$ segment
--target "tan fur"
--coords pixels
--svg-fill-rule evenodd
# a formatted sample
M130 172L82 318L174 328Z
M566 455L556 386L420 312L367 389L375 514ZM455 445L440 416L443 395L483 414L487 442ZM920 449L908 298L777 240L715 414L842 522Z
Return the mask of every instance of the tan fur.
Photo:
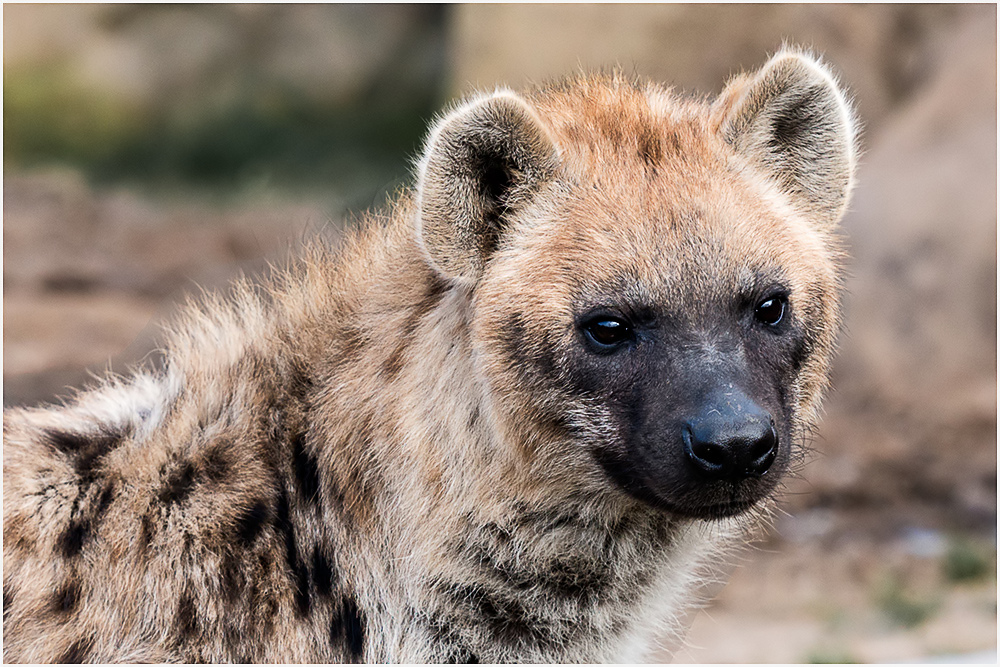
M820 108L832 152L822 153L802 127L804 152L776 161L766 151L758 119L782 112L769 71L782 68L791 85L830 86L822 100L843 101L825 70L806 56L784 52L754 78L738 78L712 107L617 75L575 79L519 96L506 91L473 99L443 117L431 134L416 187L336 249L316 241L297 262L255 287L240 283L228 297L190 306L167 340L165 369L107 381L60 406L4 411L4 657L6 661L528 661L628 661L648 656L658 636L675 633L703 568L766 513L766 502L744 516L708 521L674 516L623 493L580 445L617 438L612 412L560 385L575 338L574 307L613 286L628 299L662 305L695 321L708 302L751 285L760 267L779 267L790 287L790 309L807 330L812 348L787 389L795 434L810 427L825 383L836 330L839 252L832 225L846 205L853 172L854 140L846 105ZM481 152L506 164L494 183L479 189L477 161ZM799 177L806 161L827 175L821 182ZM702 341L704 356L729 354Z

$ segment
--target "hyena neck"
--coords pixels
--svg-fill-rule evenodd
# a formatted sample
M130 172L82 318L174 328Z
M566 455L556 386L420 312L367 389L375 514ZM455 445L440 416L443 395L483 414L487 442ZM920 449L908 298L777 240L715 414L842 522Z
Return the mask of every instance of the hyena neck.
M591 496L577 492L534 494L531 477L537 473L524 458L525 444L503 422L479 370L469 333L470 295L427 267L417 248L402 241L389 259L406 281L364 288L366 300L356 300L358 316L338 321L335 337L323 346L328 361L318 365L323 389L311 404L313 434L305 444L316 448L328 524L346 533L342 541L356 545L352 569L366 570L372 597L385 606L400 605L390 617L405 618L403 647L386 648L385 660L422 661L461 660L551 662L621 660L624 645L637 650L639 630L651 623L664 632L676 631L680 596L691 588L701 555L690 536L701 528L617 495ZM393 345L364 345L392 334ZM350 331L355 321L368 327Z
M635 508L628 512L605 512L587 504L529 507L513 502L487 512L471 508L436 525L436 536L423 531L424 543L407 543L401 556L411 588L407 598L417 601L416 625L431 636L438 652L421 659L496 662L594 662L649 659L652 647L643 644L639 637L667 639L679 634L691 593L705 573L706 535L718 528L669 518L660 512Z

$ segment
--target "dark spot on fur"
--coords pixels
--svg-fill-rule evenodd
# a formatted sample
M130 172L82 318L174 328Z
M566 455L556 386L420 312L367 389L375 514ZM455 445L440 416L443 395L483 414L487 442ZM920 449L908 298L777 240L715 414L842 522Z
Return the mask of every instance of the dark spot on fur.
M427 277L427 281L425 287L425 292L417 307L416 311L421 317L432 310L439 303L450 287L450 283L431 271Z
M291 529L290 511L288 497L286 489L282 487L279 492L278 499L276 504L275 523L275 528L280 532L286 536L286 547L288 543L287 536ZM294 546L294 537L292 537L292 543Z
M144 515L141 520L139 543L139 547L140 553L146 553L154 535L155 529L152 519L149 515Z
M682 149L680 137L675 129L670 131L666 132L661 141L661 147L663 150L664 154L678 155L682 153Z
M319 546L316 546L313 551L312 564L312 580L318 594L324 597L329 596L335 581L336 574L328 559L323 554Z
M309 395L312 391L314 384L313 380L308 371L308 366L302 361L296 359L292 361L292 369L289 375L287 383L287 390L289 395L295 400L301 403L306 402Z
M338 613L335 613L332 619L330 629L330 640L332 645L346 647L349 662L355 663L360 662L363 656L365 638L364 633L364 619L362 614L353 598L345 597L342 601Z
M15 598L15 594L11 582L4 582L3 587L3 609L4 619L5 621L10 608L13 604Z
M525 357L524 347L527 330L523 314L516 312L509 316L505 326L499 334L508 357L516 363L522 363L528 361Z
M91 440L85 436L79 434L62 431L54 429L48 429L45 433L48 444L54 449L65 454L73 454L89 448Z
M73 457L76 470L78 475L84 478L89 478L102 459L128 435L125 431L109 429L97 434L89 435L68 432L56 429L48 429L44 431L46 441L52 449L66 455Z
M89 538L91 533L91 524L89 518L83 517L70 520L67 528L58 539L58 549L63 556L70 558L77 556L81 551L84 545Z
M558 376L559 368L554 355L546 340L532 334L523 314L515 312L508 317L506 324L498 334L507 357L513 367L521 371L523 377L527 378L536 377L549 377Z
M220 583L226 599L230 603L234 602L239 598L245 583L245 576L241 569L241 563L235 554L230 551L225 554L222 561L220 569Z
M264 502L258 500L254 505L247 510L237 519L236 526L236 534L239 540L245 545L249 545L253 543L259 535L269 517L268 509Z
M446 658L443 661L444 664L479 664L481 659L473 652L466 649L456 649L448 654Z
M75 610L79 601L81 593L80 583L72 581L57 590L52 600L51 607L52 611L58 614L69 614Z
M67 651L56 660L54 662L62 664L79 664L89 660L94 641L92 637L84 637L72 644Z
M228 440L221 440L214 443L207 449L201 462L200 469L205 475L209 481L218 482L224 479L230 470L230 464L227 449L230 444Z
M294 587L294 597L297 611L302 617L307 617L311 610L311 601L309 587L309 573L308 569L299 556L294 529L291 520L287 492L283 487L279 495L275 520L275 528L284 536L285 555L286 563L291 571Z
M351 323L347 323L339 330L340 352L339 364L344 365L350 363L359 356L364 345L364 340L362 332L358 325Z
M621 144L626 138L624 134L620 118L612 112L604 112L598 115L597 121L603 133L611 143L612 145L617 146Z
M403 358L409 341L405 340L401 340L382 364L381 368L381 372L384 377L389 380L396 378L402 369L403 365Z
M223 620L225 626L223 630L223 643L234 663L249 664L253 662L248 645L250 639L241 629L238 624L228 620Z
M297 433L292 441L293 457L295 476L299 492L304 499L310 502L319 502L320 477L316 460L305 448L305 437L304 433Z
M474 585L456 583L445 586L444 591L456 604L473 613L491 633L496 640L504 644L517 644L523 642L537 643L544 639L544 634L537 619L533 619L528 609L517 599L501 592Z
M114 481L108 481L102 490L95 504L93 512L95 520L99 520L105 512L114 498L115 490L115 485Z
M440 300L444 295L450 291L452 283L435 272L429 272L425 274L426 282L426 287L425 298L432 299L436 302Z
M428 620L428 629L435 643L443 648L443 657L440 661L444 664L477 664L481 662L480 657L468 648L461 639L450 621L436 616L431 616Z
M179 599L175 620L175 626L180 637L184 639L189 639L194 637L199 632L199 623L196 606L192 595L188 592L183 592Z
M655 167L659 165L663 158L663 149L660 137L656 132L654 128L648 127L642 127L637 136L639 157L650 167Z
M87 484L81 488L80 492L74 500L70 512L70 519L65 530L59 537L57 541L57 548L65 557L69 558L77 556L96 530L105 512L113 500L115 491L115 480L108 480L96 495L89 493L93 486L94 479L90 477ZM85 503L85 498L89 498L89 504ZM81 504L85 505L81 511Z
M575 563L571 561L556 561L544 574L540 579L540 583L546 587L556 596L567 598L578 598L599 593L604 590L609 582L608 571L598 563Z
M180 467L172 471L165 481L158 494L161 502L168 504L178 503L184 500L191 492L194 486L194 468L190 461L185 461Z

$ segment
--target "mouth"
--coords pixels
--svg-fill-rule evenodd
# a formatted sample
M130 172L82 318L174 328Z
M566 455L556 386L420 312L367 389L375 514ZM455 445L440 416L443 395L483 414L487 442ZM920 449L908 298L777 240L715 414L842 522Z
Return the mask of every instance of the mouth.
M732 501L721 503L698 505L678 505L665 502L660 503L665 510L673 514L687 518L706 520L720 520L737 516L746 513L758 505L759 501Z
M651 494L656 498L656 505L664 510L682 517L705 520L720 520L734 517L748 513L759 507L772 496L775 479L746 479L741 482L717 482L713 484L701 485L682 484L675 486L660 487Z
M634 498L662 511L684 518L704 520L721 520L745 514L767 500L776 485L781 471L777 469L767 476L753 477L737 481L706 481L695 475L685 473L682 466L665 466L666 472L660 475L650 474L656 467L645 464L640 466L628 458L603 450L596 450L594 455L608 476L615 482L619 489Z

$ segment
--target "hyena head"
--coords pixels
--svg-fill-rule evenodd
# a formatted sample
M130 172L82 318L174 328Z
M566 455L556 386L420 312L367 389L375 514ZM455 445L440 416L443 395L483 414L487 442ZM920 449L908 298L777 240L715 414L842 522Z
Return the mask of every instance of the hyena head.
M628 82L617 76L586 78L519 96L505 90L473 100L444 117L432 133L420 167L417 198L419 236L432 266L466 291L474 360L487 384L496 424L535 475L583 493L607 492L690 518L720 518L743 513L769 496L794 457L793 444L812 423L826 378L838 321L838 251L835 228L849 198L855 161L855 139L850 108L825 68L807 55L783 50L755 74L734 79L715 102L680 101L658 86Z

